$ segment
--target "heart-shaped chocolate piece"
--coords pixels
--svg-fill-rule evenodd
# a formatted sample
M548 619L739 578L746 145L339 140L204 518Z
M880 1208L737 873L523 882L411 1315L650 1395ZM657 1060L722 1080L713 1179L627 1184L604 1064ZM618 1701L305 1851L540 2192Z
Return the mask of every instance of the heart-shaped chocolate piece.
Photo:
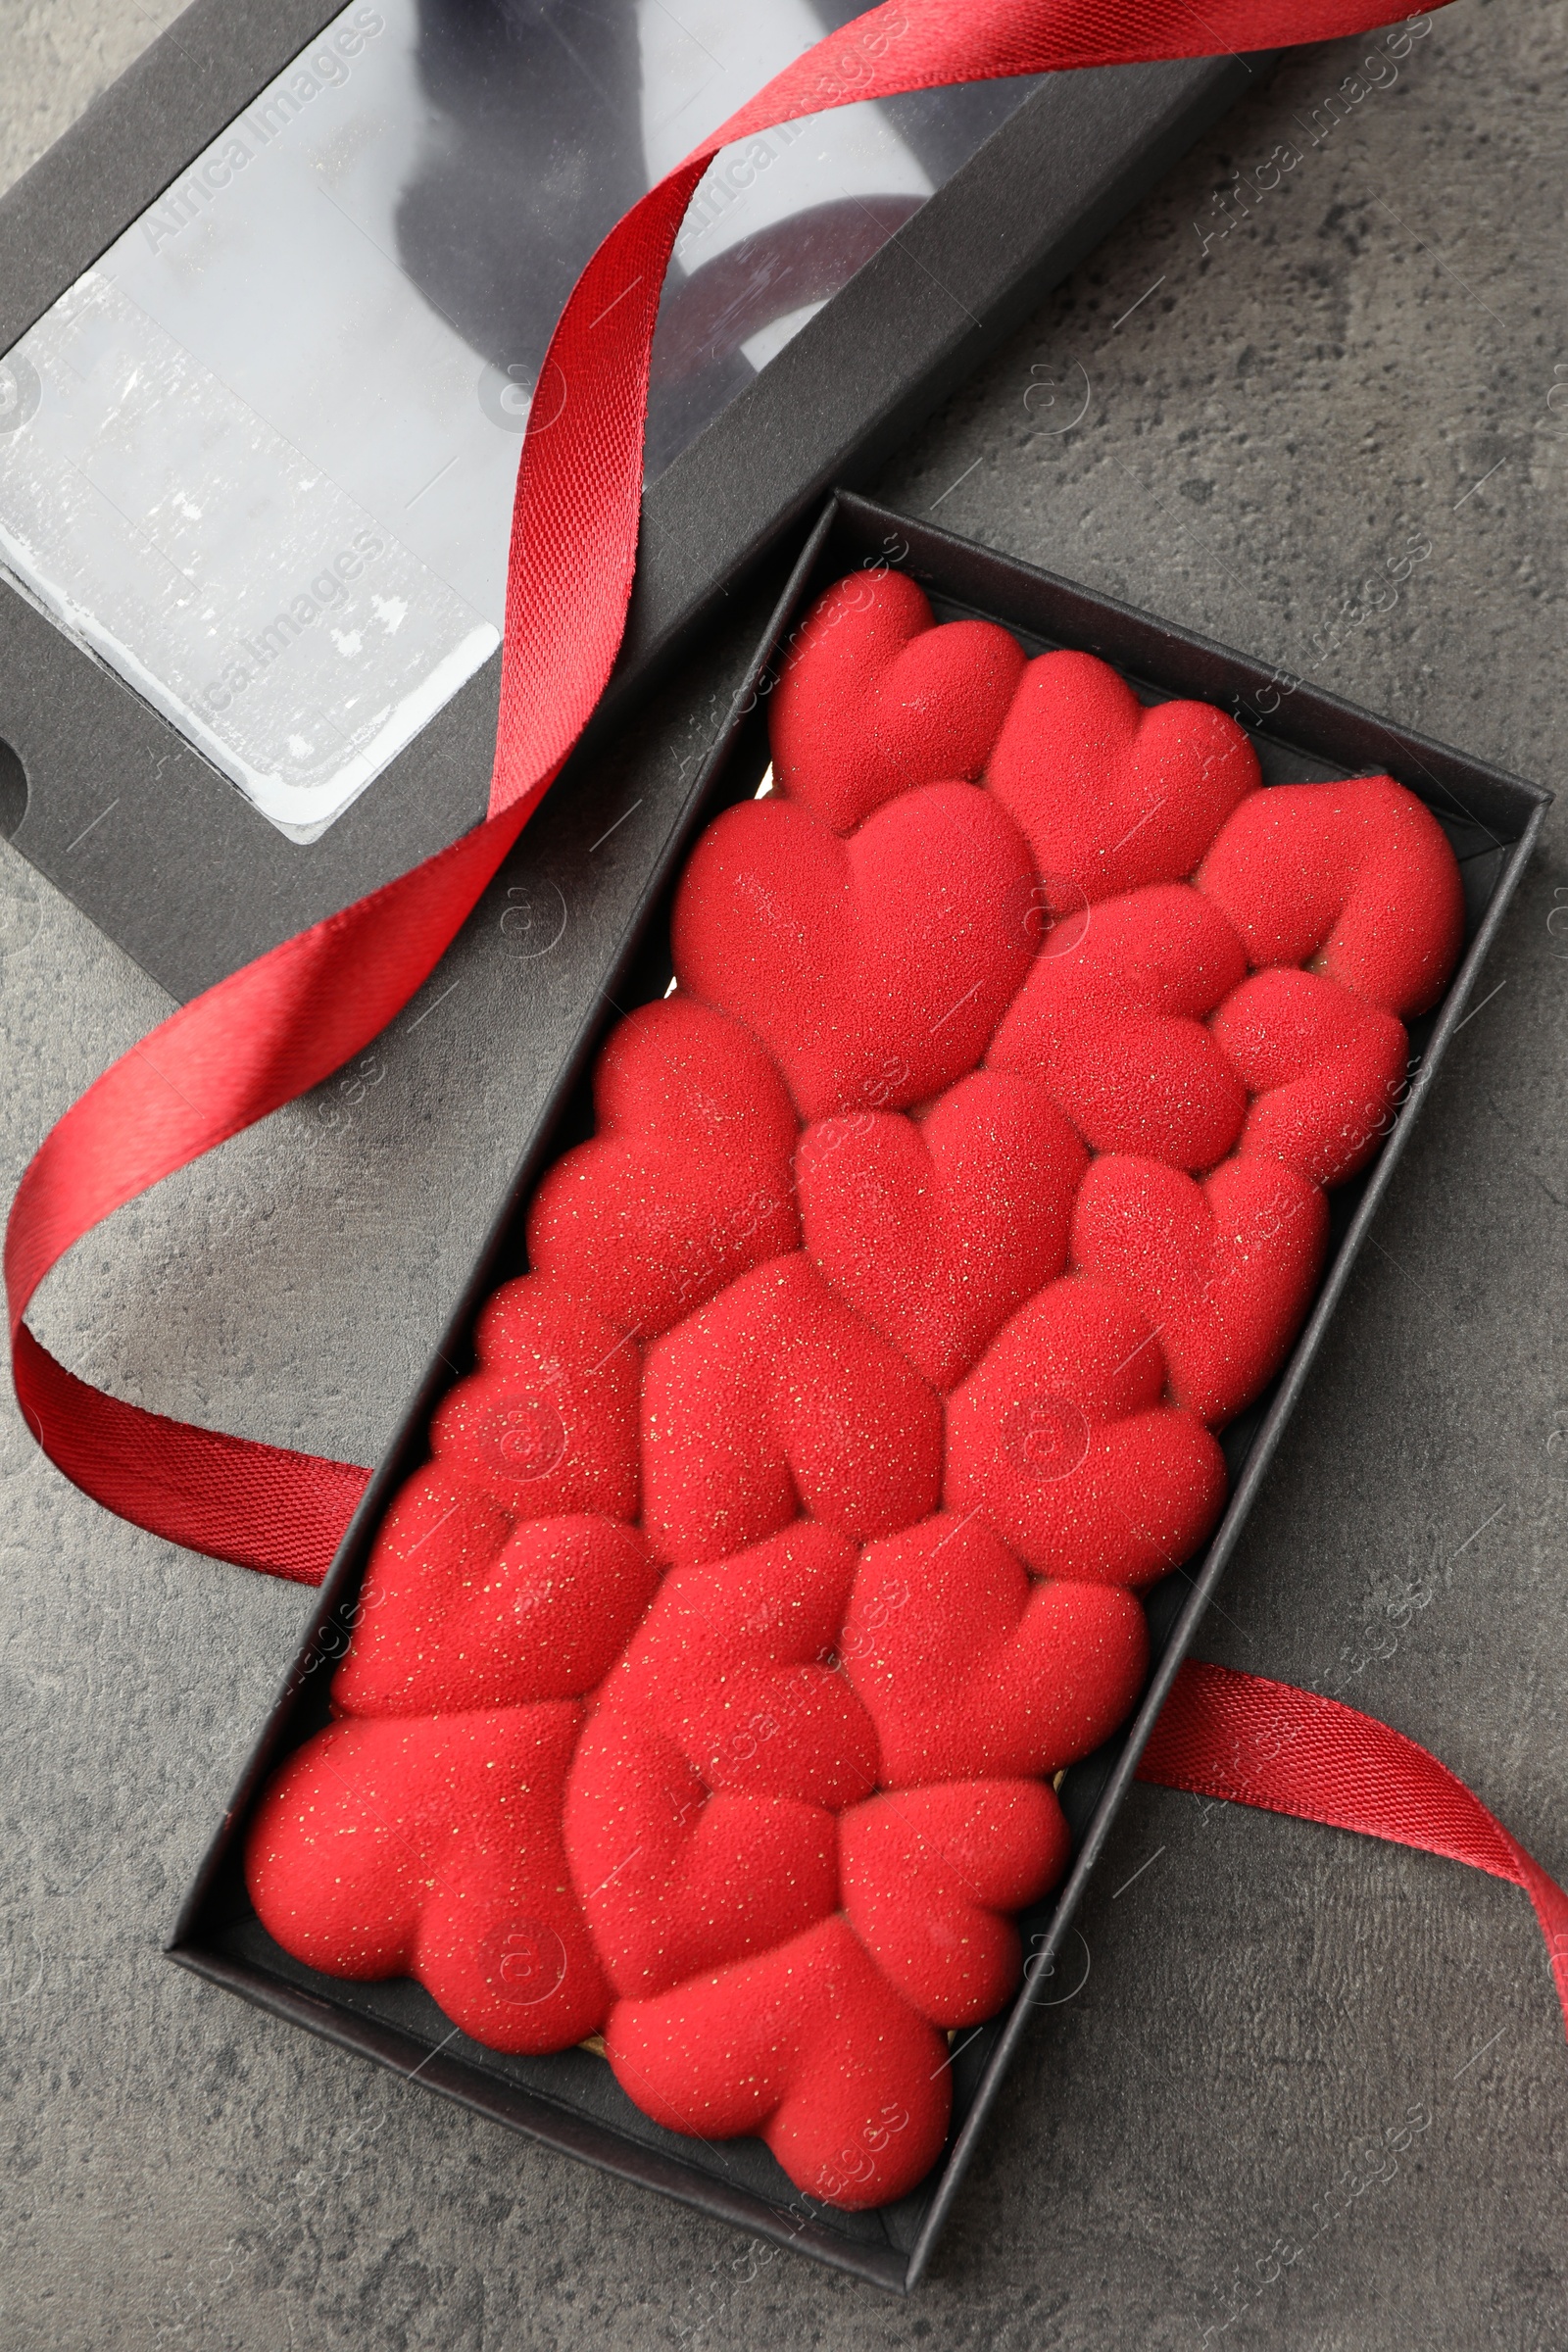
M742 1019L768 1049L805 1119L851 1110L904 1107L935 1096L976 1065L1038 947L1039 913L1026 847L998 802L964 783L938 783L905 794L879 810L847 842L803 808L778 799L741 804L716 819L693 852L676 900L671 931L680 989Z
M416 1975L458 2027L495 2049L533 2053L566 2046L598 2029L609 2007L610 1992L569 1882L562 1831L563 1790L582 1718L578 1706L559 1704L440 1716L343 1721L316 1734L275 1775L260 1801L246 1843L246 1882L263 1926L289 1951L312 1966L351 1979Z
M988 1056L990 1066L1032 1078L1051 1095L1096 1152L1135 1152L1188 1168L1211 1167L1232 1146L1246 1117L1246 1091L1202 1021L1246 976L1246 955L1231 925L1192 888L1177 884L1152 887L1091 906L1070 942L1039 956L999 1028Z
M1463 935L1463 889L1454 856L1437 819L1416 798L1386 775L1336 783L1281 785L1259 793L1235 808L1195 878L1198 887L1224 910L1246 945L1250 964L1258 968L1308 964L1372 1005L1406 1018L1432 1007L1451 972Z
M1403 1094L1409 1044L1402 1023L1321 974L1281 969L1261 971L1232 993L1211 1023L1214 1038L1253 1097L1239 1145L1242 1156L1268 1155L1281 1159L1320 1186L1334 1186L1366 1164L1392 1127Z
M815 1123L803 1136L795 1163L807 1250L833 1285L939 1389L947 1390L964 1373L1009 1314L1063 1267L1073 1198L1089 1161L1075 1131L1040 1086L1008 1074L985 1070L960 1081L917 1120L901 1113L858 1113Z
M866 1547L844 1624L845 1671L877 1729L884 1787L998 1777L1048 1776L1093 1748L1126 1716L1148 1663L1143 1611L1130 1595L1112 1585L1035 1582L975 1511L966 1517L946 1513ZM891 1582L909 1590L905 1605L875 1612Z
M445 1468L464 1481L483 1488L516 1517L551 1517L587 1512L631 1521L638 1507L638 1409L642 1369L637 1346L543 1276L529 1275L505 1285L487 1301L474 1332L479 1370L451 1389L430 1422L431 1451Z
M1073 1220L1073 1263L1087 1275L1137 1302L1154 1332L1175 1401L1213 1427L1221 1427L1260 1393L1284 1360L1319 1280L1328 1235L1328 1205L1317 1186L1273 1157L1230 1158L1201 1183L1156 1161L1109 1155L1095 1160L1078 1195Z
M935 1506L942 1476L942 1410L939 1400L906 1359L837 1297L804 1253L757 1269L648 1349L643 1400L643 1527L656 1555L676 1565L725 1558L790 1526L802 1510L858 1543L918 1518Z
M991 622L969 619L935 626L927 597L907 575L887 570L857 573L837 583L819 600L786 651L770 712L770 744L777 787L840 833L852 832L885 802L922 783L978 778L1006 713L1024 666L1024 656L1010 633Z
M1011 812L1025 835L1041 877L1091 902L1191 875L1226 818L1260 782L1257 760L1241 726L1209 704L1171 700L1147 710L1115 671L1092 656L1065 650L1039 657L1025 671L985 773L987 785Z
M596 1135L556 1161L536 1192L526 1226L530 1263L610 1323L646 1339L667 1329L751 1267L799 1246L800 1229L790 1169L799 1124L773 1063L747 1029L715 1010L678 996L638 1008L613 1028L595 1068Z
M712 2139L757 2132L799 2186L848 2210L882 2205L911 2189L933 2164L946 2134L951 2103L951 2072L945 2039L889 1985L846 1920L836 1916L754 1960L695 1978L657 1998L617 2002L605 2032L606 2052L620 2082L641 2109L664 2128Z
M861 1798L877 1784L878 1762L874 1731L833 1659L858 1560L857 1546L825 1526L802 1518L780 1535L729 1560L670 1571L618 1666L598 1694L601 1708L637 1707L658 1717L710 1788L790 1795L835 1808Z
M1210 1531L1225 1500L1225 1467L1218 1445L1197 1417L1163 1402L1166 1365L1152 1324L1123 1293L1075 1276L1049 1286L1014 1316L949 1402L945 1508L960 1516L978 1511L1036 1573L1141 1586L1187 1560Z
M514 1522L489 1496L431 1464L397 1496L377 1537L360 1599L351 1649L333 1684L333 1710L350 1715L432 1714L572 1697L597 1684L614 1663L654 1597L661 1574L636 1528L590 1513Z
M796 1935L832 1912L837 1902L836 1822L831 1812L797 1798L710 1789L675 1739L651 1712L629 1705L594 1717L585 1730L570 1771L564 1831L575 1886L606 1974L616 1993L640 1996L660 1992L702 1970L724 1966Z
M840 1821L841 1876L845 1913L888 1979L922 2016L947 2029L974 2024L996 2014L1019 1981L1021 1956L1018 1933L1009 1916L1037 1900L1061 1877L1071 1849L1067 1824L1052 1791L1033 1780L992 1780L945 1783L879 1794L845 1814Z

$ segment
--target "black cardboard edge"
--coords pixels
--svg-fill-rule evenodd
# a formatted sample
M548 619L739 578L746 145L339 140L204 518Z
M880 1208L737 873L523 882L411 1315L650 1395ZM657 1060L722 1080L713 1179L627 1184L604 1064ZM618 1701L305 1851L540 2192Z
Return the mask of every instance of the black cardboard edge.
M1039 1996L1039 1971L1005 2014L964 2117L938 2165L908 2255L785 2223L775 2207L602 2128L573 2119L575 2136L562 2133L559 2109L514 2086L475 2088L477 2071L426 2058L417 2043L200 1943L201 1910L238 1836L244 1814L285 1740L303 1684L321 1661L319 1640L353 1586L393 1487L422 1454L426 1415L467 1354L467 1332L519 1205L552 1149L555 1126L610 1017L602 1003L585 1021L536 1124L437 1353L343 1541L298 1652L165 1947L178 1963L399 2072L411 2073L481 2112L637 2182L884 2287L906 2293L922 2278ZM1551 796L1541 788L1399 728L1319 690L1302 688L1288 729L1353 770L1366 744L1393 745L1443 793L1457 776L1510 831L1484 917L1444 999L1426 1054L1390 1138L1378 1158L1227 1505L1101 1789L1036 1956L1048 1970L1081 1901L1176 1670L1192 1643L1306 1382L1343 1290L1535 845ZM825 556L876 550L902 538L901 567L937 576L949 597L1049 639L1084 639L1135 674L1174 677L1175 691L1264 691L1275 672L1207 639L850 494L831 501L798 560L725 727L685 804L627 930L615 971L629 965L743 725L746 707L764 687L792 614Z
M591 752L664 676L723 598L836 482L861 480L1044 296L1213 121L1267 71L1273 55L1080 71L1048 78L702 436L652 484L644 503L638 576L621 658L586 745ZM157 711L15 588L0 580L0 735L21 758L30 791L13 845L178 1001L438 851L483 814L493 748L500 656L494 656L317 844L289 843ZM0 349L8 348L337 12L316 0L199 0L0 202Z

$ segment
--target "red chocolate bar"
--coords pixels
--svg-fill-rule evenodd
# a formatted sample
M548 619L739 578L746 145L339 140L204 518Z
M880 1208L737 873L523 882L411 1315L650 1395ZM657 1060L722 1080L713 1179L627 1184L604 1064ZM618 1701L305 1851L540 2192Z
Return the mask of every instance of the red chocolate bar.
M263 1925L296 1958L340 1977L415 1976L466 2034L503 2051L550 2052L597 2034L625 2093L662 2126L710 2139L760 2133L798 2187L848 2208L899 2197L936 2161L949 2124L948 2034L997 2013L1021 1973L1015 1915L1066 1868L1069 1837L1051 1783L1131 1713L1147 1668L1140 1589L1190 1557L1216 1524L1227 1483L1215 1434L1280 1368L1312 1299L1327 1242L1325 1188L1362 1167L1388 1127L1407 1062L1403 1020L1436 1003L1461 944L1460 877L1435 818L1389 777L1263 788L1248 738L1222 711L1189 701L1145 708L1110 667L1077 652L1027 660L1005 630L973 619L936 626L920 589L893 572L839 581L794 640L772 707L773 794L719 815L690 856L673 911L676 993L620 1020L596 1065L597 1132L548 1170L528 1212L529 1273L493 1294L476 1325L477 1365L433 1415L429 1458L387 1512L326 1728L275 1774L250 1835L247 1880Z

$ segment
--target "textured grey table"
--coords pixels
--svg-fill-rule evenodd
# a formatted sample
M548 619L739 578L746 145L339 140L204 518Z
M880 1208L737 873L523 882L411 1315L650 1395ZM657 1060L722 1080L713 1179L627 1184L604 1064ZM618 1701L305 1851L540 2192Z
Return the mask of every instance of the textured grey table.
M1562 2186L1568 2144L1568 2048L1525 1898L1459 1867L1245 1811L1139 1790L1085 1930L1088 1979L1039 2022L929 2286L905 2305L782 2256L755 2271L741 2239L476 2121L176 1973L158 1947L306 1610L301 1592L189 1557L107 1519L36 1456L7 1399L0 1453L5 1881L3 2352L137 2344L477 2352L515 2346L1044 2346L1544 2347L1568 2342ZM1253 650L1550 784L1561 675L1568 405L1561 214L1568 120L1560 11L1458 0L1399 71L1313 144L1312 115L1366 44L1301 54L1231 116L888 471L889 500ZM1568 1620L1562 1540L1568 1419L1561 1349L1568 874L1560 810L1434 1101L1201 1647L1243 1667L1337 1690L1429 1744L1467 1778L1549 1869L1568 1877ZM517 959L490 903L386 1045L387 1081L325 1140L298 1108L120 1215L52 1280L39 1328L68 1361L147 1404L372 1460L445 1308L570 1009L546 958ZM148 982L11 854L0 852L7 1193L53 1116L168 1008ZM0 170L13 176L158 25L92 0L1 0ZM636 862L564 879L577 919L607 946ZM1342 2176L1415 2109L1429 2125L1343 2216ZM1431 544L1393 611L1366 615L1371 584L1413 537ZM664 714L671 743L712 724L712 697ZM1287 140L1306 152L1262 194L1258 168ZM1250 213L1215 205L1241 169Z

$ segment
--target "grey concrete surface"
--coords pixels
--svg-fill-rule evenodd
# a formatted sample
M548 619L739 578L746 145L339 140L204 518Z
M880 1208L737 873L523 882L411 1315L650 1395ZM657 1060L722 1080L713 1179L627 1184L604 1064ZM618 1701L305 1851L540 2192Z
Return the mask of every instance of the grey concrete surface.
M726 2231L536 2149L176 1973L158 1947L306 1611L302 1592L188 1556L106 1518L39 1459L8 1400L0 1424L0 1657L6 1847L0 2348L145 2345L500 2352L502 2347L1118 2347L1535 2352L1568 2343L1568 2051L1532 1914L1518 1893L1444 1862L1162 1791L1137 1792L1084 1929L1092 1963L1080 1993L1040 2019L929 2283L907 2304L780 2256L759 2269ZM1549 784L1562 688L1568 339L1563 320L1564 7L1457 0L1399 70L1316 145L1306 124L1366 44L1298 55L1221 124L887 471L890 501L1194 624ZM1568 1876L1568 1615L1562 1535L1568 1442L1563 1353L1568 874L1560 810L1411 1151L1201 1647L1247 1668L1336 1690L1434 1747L1559 1876ZM163 1408L371 1460L451 1297L569 1012L544 959L513 956L492 901L385 1047L386 1080L327 1131L318 1105L292 1110L114 1219L50 1283L40 1332L76 1368ZM0 857L7 1193L54 1115L167 1008L144 978L9 852ZM1 170L16 172L155 24L91 0L6 0ZM575 913L607 948L636 860L566 880ZM1347 2211L1343 2178L1414 2114L1411 2146ZM1432 546L1391 611L1370 615L1371 587L1414 536ZM713 691L664 717L676 748L712 723ZM1253 188L1227 234L1213 197L1242 170ZM1284 141L1306 152L1264 193L1257 171Z

